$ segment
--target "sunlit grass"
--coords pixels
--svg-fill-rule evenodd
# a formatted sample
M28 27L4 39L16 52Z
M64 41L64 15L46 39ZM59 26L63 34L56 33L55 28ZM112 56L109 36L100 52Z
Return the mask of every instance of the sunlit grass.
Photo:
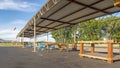
M10 42L8 43L0 43L0 46L7 46L5 47L9 46L7 47L18 46L22 46L22 44L20 43Z

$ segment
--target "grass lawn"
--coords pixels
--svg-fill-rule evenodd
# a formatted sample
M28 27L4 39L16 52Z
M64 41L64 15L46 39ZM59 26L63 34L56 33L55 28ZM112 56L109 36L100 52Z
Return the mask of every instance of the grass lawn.
M22 44L20 43L10 42L6 42L8 43L0 43L0 46L4 46L8 47L15 46L22 46Z

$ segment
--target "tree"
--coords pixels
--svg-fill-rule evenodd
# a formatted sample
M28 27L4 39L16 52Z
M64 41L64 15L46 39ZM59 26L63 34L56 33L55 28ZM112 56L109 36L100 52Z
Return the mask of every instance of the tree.
M112 16L106 16L106 17L94 19L92 19L88 21L82 22L78 24L75 26L70 26L63 28L62 28L58 30L53 31L52 34L53 38L57 41L55 42L63 43L67 43L65 42L70 43L74 42L73 41L73 35L76 29L76 32L78 32L77 36L77 40L88 40L86 41L91 40L103 40L103 38L107 37L108 39L115 40L119 40L120 38L120 17Z

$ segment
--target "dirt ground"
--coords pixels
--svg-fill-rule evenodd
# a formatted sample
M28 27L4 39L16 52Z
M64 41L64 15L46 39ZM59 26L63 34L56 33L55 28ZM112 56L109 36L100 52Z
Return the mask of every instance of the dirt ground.
M120 66L120 61L117 61L112 64L108 64L106 61L94 59L85 58L81 58L78 56L79 52L80 51L75 51L65 52L67 51L59 52L58 50L54 50L48 53L46 51L42 52L39 51L35 53L33 53L31 48L27 48L15 47L0 47L0 68L119 68Z

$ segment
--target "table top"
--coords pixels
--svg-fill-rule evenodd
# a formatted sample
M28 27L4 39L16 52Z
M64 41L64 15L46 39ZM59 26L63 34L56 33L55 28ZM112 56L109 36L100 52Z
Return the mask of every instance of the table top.
M120 40L99 40L95 41L78 41L78 43L87 43L85 44L89 43L87 44L94 43L98 44L109 43L120 43Z

